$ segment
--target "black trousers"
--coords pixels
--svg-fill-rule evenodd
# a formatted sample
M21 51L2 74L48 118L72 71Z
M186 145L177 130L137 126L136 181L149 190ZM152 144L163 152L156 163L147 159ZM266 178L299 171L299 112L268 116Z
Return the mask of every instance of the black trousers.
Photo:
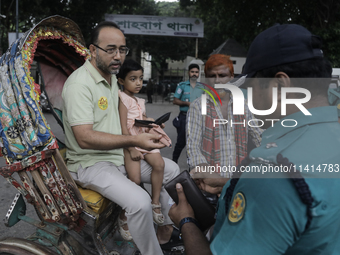
M186 112L180 112L179 117L180 125L177 129L177 135L178 133L177 140L173 153L173 161L177 163L182 151L186 145Z
M146 102L151 103L152 103L152 97L153 91L151 90L147 90L147 95L148 101Z

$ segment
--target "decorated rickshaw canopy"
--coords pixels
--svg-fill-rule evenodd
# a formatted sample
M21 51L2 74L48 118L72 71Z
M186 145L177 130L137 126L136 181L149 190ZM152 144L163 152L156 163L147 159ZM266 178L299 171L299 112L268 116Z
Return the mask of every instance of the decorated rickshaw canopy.
M41 74L50 86L56 101L60 101L62 86L67 77L85 61L89 57L89 53L85 46L84 38L78 25L71 20L67 18L56 15L47 18L41 21L12 44L0 60L0 145L2 149L2 154L6 158L8 163L18 161L41 150L57 148L56 140L48 125L39 105L39 100L41 92L39 82L34 79L31 75L31 67L34 60L41 63Z

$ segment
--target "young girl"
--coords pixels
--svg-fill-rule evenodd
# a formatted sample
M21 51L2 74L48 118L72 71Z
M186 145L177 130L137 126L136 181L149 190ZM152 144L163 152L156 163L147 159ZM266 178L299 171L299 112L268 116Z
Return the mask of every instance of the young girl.
M155 121L151 118L147 118L145 111L145 100L134 96L137 93L141 90L143 82L143 67L133 60L125 60L125 61L117 75L118 81L124 87L123 92L119 92L120 100L119 109L122 133L126 135L136 135L147 132L160 134L164 135L160 141L171 148L171 143L170 139L158 125L153 124L153 128L138 127L134 125L135 119ZM143 159L152 166L151 178L152 190L152 199L151 204L153 211L153 219L156 224L161 225L164 221L164 217L161 211L161 205L159 201L163 179L164 167L164 162L159 150L157 149L150 151L135 147L124 148L124 160L125 166L129 179L139 185L141 181L141 177L140 160ZM125 217L125 212L122 212L119 223L122 236L128 238L129 232L121 226L127 223L121 219Z

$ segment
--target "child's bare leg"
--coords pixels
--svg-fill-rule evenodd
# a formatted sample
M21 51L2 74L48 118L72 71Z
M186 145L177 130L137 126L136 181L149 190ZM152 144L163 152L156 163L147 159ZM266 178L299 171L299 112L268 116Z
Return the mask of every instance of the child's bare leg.
M151 177L152 191L152 204L159 205L160 203L159 201L161 189L163 181L164 171L164 161L160 153L149 153L144 156L145 160L151 165L152 169ZM156 213L161 213L161 209L160 208L157 208L153 209Z
M138 185L140 185L141 181L141 174L140 165L140 161L133 161L128 150L126 149L124 149L124 162L126 171L130 180L134 182Z

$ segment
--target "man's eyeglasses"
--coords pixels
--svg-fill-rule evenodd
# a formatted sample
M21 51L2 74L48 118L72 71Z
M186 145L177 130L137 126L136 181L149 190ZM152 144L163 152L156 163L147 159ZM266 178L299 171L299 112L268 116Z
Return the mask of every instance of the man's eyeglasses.
M129 52L129 48L125 47L117 48L111 48L107 50L104 49L95 44L93 44L94 46L111 55L112 54L116 55L118 51L122 55L127 55Z

